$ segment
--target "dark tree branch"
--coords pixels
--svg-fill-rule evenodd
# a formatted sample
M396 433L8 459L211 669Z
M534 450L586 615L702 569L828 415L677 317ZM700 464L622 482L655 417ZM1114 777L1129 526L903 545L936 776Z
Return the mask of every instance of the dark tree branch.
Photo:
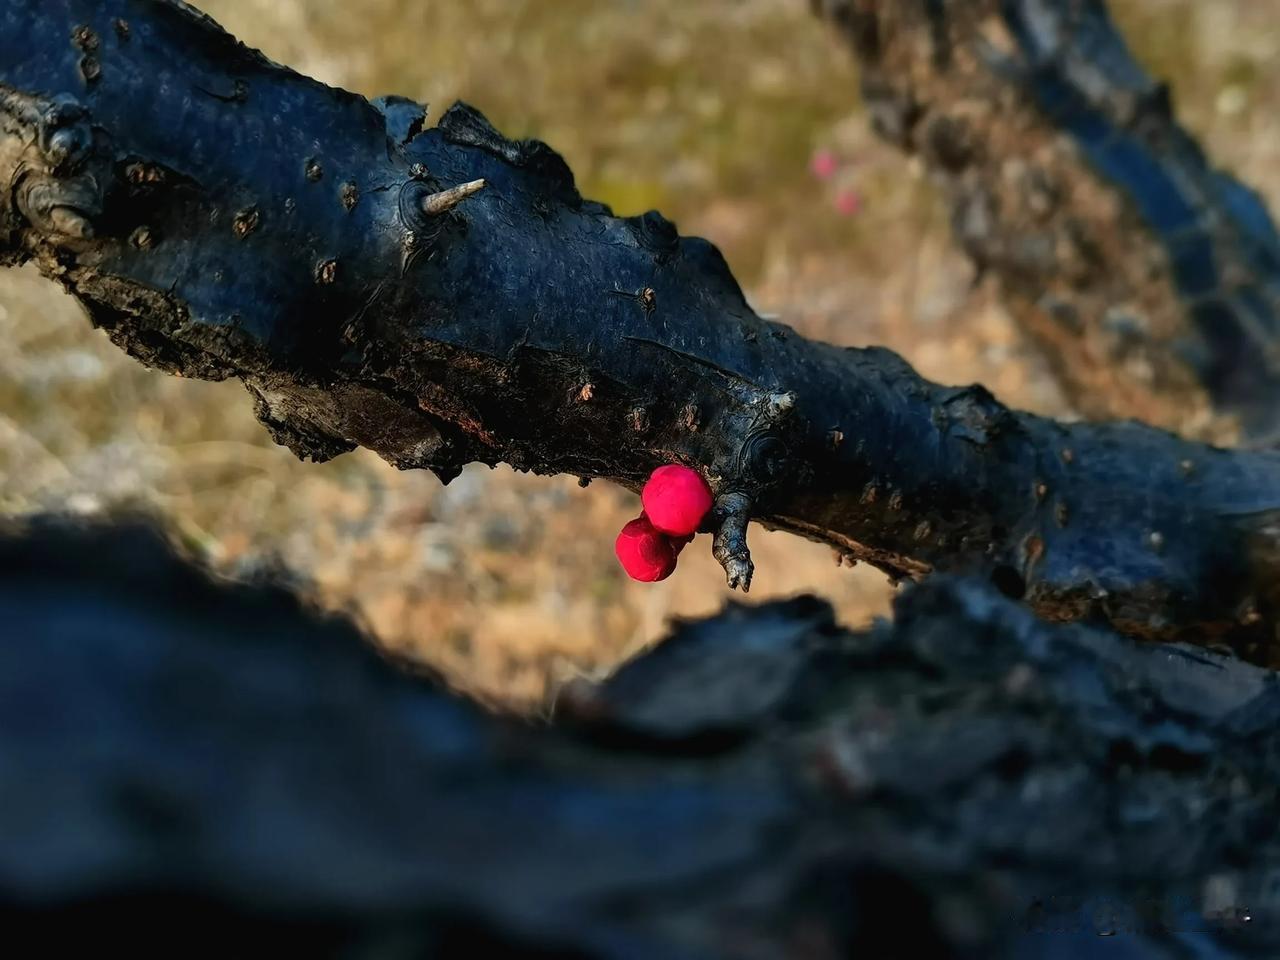
M0 200L0 256L12 264L30 259L81 301L117 344L148 364L187 376L243 379L273 435L303 457L322 459L364 444L401 468L430 467L447 480L470 460L610 479L635 489L655 465L674 460L699 466L717 494L715 553L733 582L748 586L747 518L817 539L902 577L938 570L978 572L1054 619L1098 615L1134 635L1227 642L1255 660L1274 661L1280 454L1214 451L1135 424L1063 425L1008 411L980 387L946 388L924 381L893 353L817 344L752 314L718 250L703 240L683 238L657 213L622 220L579 196L564 161L543 143L506 141L475 111L459 104L429 128L420 107L396 98L375 106L269 63L189 8L166 0L59 0L7 4L0 34L0 174L11 187ZM442 212L441 192L479 180L483 188Z
M497 718L382 663L347 622L317 619L282 590L212 582L168 553L155 533L134 528L78 530L48 525L0 539L0 911L12 943L36 934L44 951L121 941L146 956L159 938L179 935L185 954L474 957L494 942L505 956L811 958L862 957L1007 958L1095 956L1099 933L1117 932L1115 955L1150 960L1276 956L1280 943L1278 795L1280 687L1261 669L1189 648L1137 645L1080 627L1050 627L980 583L937 578L898 599L896 625L856 634L834 627L827 606L811 598L729 611L685 628L602 686L567 691L552 729Z
M862 62L862 91L877 130L896 145L923 157L951 206L955 235L981 271L995 275L1016 320L1041 344L1078 408L1092 417L1133 417L1205 438L1259 443L1280 440L1280 237L1259 196L1212 166L1197 143L1174 119L1167 85L1150 80L1131 55L1100 0L813 0L814 8L838 25Z

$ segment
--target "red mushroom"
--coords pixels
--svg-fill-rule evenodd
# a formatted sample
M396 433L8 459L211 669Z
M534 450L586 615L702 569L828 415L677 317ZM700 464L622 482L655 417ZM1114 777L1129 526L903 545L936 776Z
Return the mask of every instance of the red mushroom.
M706 482L698 472L684 465L670 464L655 469L641 493L645 513L655 529L674 537L685 537L695 533L712 506L712 494Z
M670 539L654 528L649 519L643 515L624 526L615 541L615 552L623 568L631 578L643 582L656 582L667 578L676 568L676 552Z

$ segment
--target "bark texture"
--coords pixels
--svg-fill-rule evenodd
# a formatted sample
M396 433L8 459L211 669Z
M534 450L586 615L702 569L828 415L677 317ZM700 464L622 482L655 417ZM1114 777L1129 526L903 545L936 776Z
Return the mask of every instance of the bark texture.
M849 42L863 66L862 91L877 130L894 144L924 159L950 204L955 234L981 273L994 275L1016 320L1039 342L1079 410L1094 418L1133 417L1202 438L1270 445L1280 438L1280 236L1259 195L1215 167L1175 118L1168 86L1149 77L1132 56L1100 0L813 0L814 9L832 21Z
M138 526L78 528L46 521L0 538L0 793L0 912L12 943L34 934L45 950L127 942L134 954L474 957L489 945L512 957L1001 958L1108 956L1162 960L1275 956L1280 943L1277 726L1280 690L1266 671L1192 648L1141 644L1078 626L1049 626L980 582L939 577L902 595L895 624L856 634L834 626L828 606L814 598L743 608L685 627L604 684L566 690L550 727L495 717L382 660L348 622L319 618L281 588L217 583L173 556L154 532Z
M1280 453L1217 451L1138 424L1066 425L1011 412L980 387L943 387L923 380L891 352L816 343L752 314L718 250L704 240L683 237L657 213L622 219L579 195L565 162L542 142L505 140L472 108L457 104L431 127L421 106L393 97L374 104L272 64L191 8L168 0L12 0L0 10L0 176L11 186L0 198L0 259L34 262L75 296L116 343L149 365L184 376L243 379L267 428L301 456L320 460L364 444L401 468L432 468L446 481L471 461L606 478L635 489L661 462L684 462L703 471L718 498L708 529L731 585L747 586L753 571L744 533L749 519L809 537L905 578L941 570L977 574L1054 620L1098 617L1131 634L1227 645L1260 663L1280 660L1276 637Z

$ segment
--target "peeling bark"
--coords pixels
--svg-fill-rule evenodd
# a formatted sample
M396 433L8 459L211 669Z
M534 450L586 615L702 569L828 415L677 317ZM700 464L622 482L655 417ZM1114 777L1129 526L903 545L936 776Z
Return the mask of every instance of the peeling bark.
M707 529L731 584L750 585L747 519L815 539L903 578L937 570L981 574L1052 619L1099 617L1134 635L1222 643L1259 662L1280 662L1274 631L1280 546L1280 454L1216 451L1137 424L1065 425L1009 411L980 387L948 388L927 382L887 350L836 348L753 315L718 250L653 213L622 219L579 195L564 160L539 141L507 141L472 108L456 104L431 128L422 107L394 97L375 104L271 64L189 7L166 0L10 2L0 14L0 174L12 188L0 198L0 259L34 262L80 301L117 344L150 366L186 376L243 379L272 435L304 458L326 459L362 444L401 468L430 468L447 481L470 461L606 478L636 490L654 466L677 460L702 470L718 499Z
M1100 0L813 0L813 8L835 24L863 64L862 92L875 128L892 143L923 158L951 208L954 233L980 273L994 276L1015 319L1040 345L1077 408L1093 418L1132 417L1203 439L1268 444L1280 439L1280 234L1257 193L1211 165L1200 146L1175 120L1168 86L1152 80L1134 60Z

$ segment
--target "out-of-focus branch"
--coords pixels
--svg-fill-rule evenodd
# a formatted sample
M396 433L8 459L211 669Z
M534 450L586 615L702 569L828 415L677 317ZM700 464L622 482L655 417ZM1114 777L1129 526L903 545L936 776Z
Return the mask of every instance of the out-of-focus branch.
M1099 616L1133 634L1227 643L1256 660L1273 661L1280 561L1280 454L1218 451L1134 424L1063 425L1009 411L980 387L950 388L928 383L887 350L847 350L805 339L752 313L719 252L706 241L682 237L656 212L624 220L579 196L565 162L544 143L505 140L475 111L460 104L429 128L419 106L394 98L375 106L269 63L184 5L167 2L59 0L7 7L0 37L0 176L13 187L0 198L0 258L32 262L67 288L120 346L150 365L187 376L244 380L268 429L301 456L322 460L363 444L402 468L431 468L447 480L469 461L611 479L635 489L658 463L678 460L700 468L717 494L713 550L734 585L750 584L747 519L804 535L905 578L938 569L979 573L1054 619Z
M889 141L922 157L950 204L955 234L980 271L994 276L1016 321L1040 344L1079 410L1093 417L1134 417L1202 438L1260 444L1280 439L1280 235L1257 194L1214 167L1174 117L1167 86L1151 80L1134 60L1100 0L812 0L849 41L863 66L862 89L874 125Z
M121 939L147 954L178 925L205 956L268 952L314 956L471 956L488 944L505 956L609 958L919 956L947 960L1092 955L1098 936L1118 933L1127 958L1275 957L1280 944L1280 894L1272 880L1280 855L1275 823L1280 761L1274 738L1280 698L1263 670L1189 648L1134 645L1110 633L1047 625L982 584L938 578L902 596L894 625L854 634L834 626L827 606L811 598L741 609L683 628L603 685L566 690L551 728L496 718L381 661L348 622L319 619L280 589L213 582L169 554L154 533L130 527L81 530L46 524L0 541L0 910L10 937L35 936L51 954Z

